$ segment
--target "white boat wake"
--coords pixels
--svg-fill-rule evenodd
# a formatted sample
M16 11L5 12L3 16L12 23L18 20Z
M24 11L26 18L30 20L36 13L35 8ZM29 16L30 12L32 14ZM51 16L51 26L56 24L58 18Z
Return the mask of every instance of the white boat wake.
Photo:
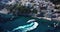
M29 20L27 23L31 23L23 26L20 26L16 28L15 28L11 31L7 31L10 32L15 32L16 31L21 32L25 32L33 30L38 27L38 23L34 21L36 20L34 19Z

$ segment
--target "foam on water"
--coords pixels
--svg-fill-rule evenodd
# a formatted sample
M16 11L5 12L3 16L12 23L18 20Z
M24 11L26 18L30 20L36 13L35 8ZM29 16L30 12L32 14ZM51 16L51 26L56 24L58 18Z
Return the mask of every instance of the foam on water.
M27 32L28 31L34 30L35 28L37 28L38 24L37 22L33 22L33 21L29 20L29 23L31 21L31 23L30 24L24 25L23 26L19 26L17 28L15 28L11 32L18 31L18 32ZM34 20L35 21L35 20ZM9 32L9 31L8 32Z

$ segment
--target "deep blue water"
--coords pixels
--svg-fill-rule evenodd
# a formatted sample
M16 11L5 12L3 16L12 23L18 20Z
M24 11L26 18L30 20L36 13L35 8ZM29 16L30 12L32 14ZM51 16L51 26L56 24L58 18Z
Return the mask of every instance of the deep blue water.
M19 26L29 24L25 22L29 21L28 20L32 19L36 19L38 23L39 23L39 25L35 30L29 31L27 32L60 32L60 26L59 26L55 28L53 27L53 23L58 23L57 21L50 21L42 19L37 19L38 18L29 17L20 16L16 17L16 19L11 21L7 21L4 23L1 22L0 25L0 31L4 32L6 32L8 29L10 31L15 28ZM48 27L49 24L51 27ZM8 17L7 16L7 18L8 18ZM5 19L6 19L6 18L5 17ZM3 31L3 30L4 30L5 31ZM59 24L60 24L60 23L59 23Z

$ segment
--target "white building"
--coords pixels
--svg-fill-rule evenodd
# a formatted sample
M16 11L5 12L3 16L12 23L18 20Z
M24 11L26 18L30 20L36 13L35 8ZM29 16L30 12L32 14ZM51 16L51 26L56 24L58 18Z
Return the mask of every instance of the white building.
M4 4L11 5L12 3L12 5L16 4L17 1L19 2L20 0L2 0L1 3Z
M0 9L0 13L4 14L8 14L10 12L5 8L1 10Z
M26 4L27 1L28 3L28 0L20 0L21 4L22 5Z

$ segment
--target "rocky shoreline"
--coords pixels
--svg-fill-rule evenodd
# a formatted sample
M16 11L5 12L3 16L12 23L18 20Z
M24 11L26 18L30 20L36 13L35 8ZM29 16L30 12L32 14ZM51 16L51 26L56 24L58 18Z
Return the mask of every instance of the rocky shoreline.
M33 18L43 19L51 21L53 20L56 21L60 21L60 17L56 18L52 18L44 17L35 17Z

